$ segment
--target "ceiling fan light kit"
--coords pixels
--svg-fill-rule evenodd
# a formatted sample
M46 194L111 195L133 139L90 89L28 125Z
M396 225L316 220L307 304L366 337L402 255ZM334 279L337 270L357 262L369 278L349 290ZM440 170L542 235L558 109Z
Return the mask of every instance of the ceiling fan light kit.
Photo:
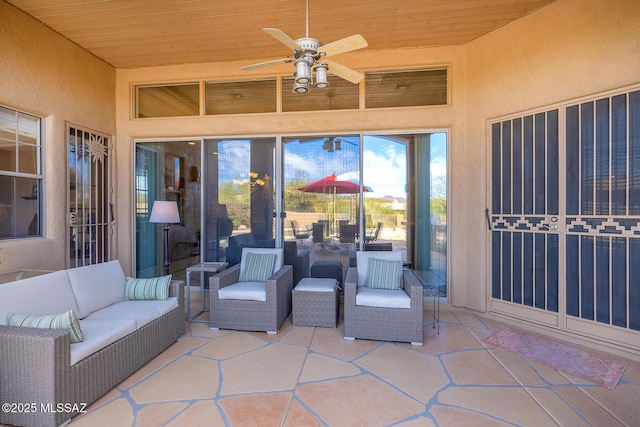
M320 88L325 88L329 86L329 83L327 79L327 75L328 67L326 63L321 63L313 68L315 73L316 77L315 87Z
M295 82L299 84L309 84L311 81L311 68L310 68L313 63L313 58L305 55L298 58L293 62L296 67L295 78Z
M304 83L300 83L294 82L294 85L293 92L298 93L307 93L308 91L308 85Z
M293 50L294 59L286 58L241 67L244 71L261 67L293 62L295 67L293 93L307 93L313 82L315 72L315 87L320 89L329 87L327 73L333 74L350 82L356 84L364 78L363 74L344 66L331 61L325 61L323 58L367 47L367 42L362 36L358 34L324 45L317 39L309 37L308 25L309 5L307 0L306 16L307 22L306 37L294 40L279 29L271 28L263 28L265 32Z

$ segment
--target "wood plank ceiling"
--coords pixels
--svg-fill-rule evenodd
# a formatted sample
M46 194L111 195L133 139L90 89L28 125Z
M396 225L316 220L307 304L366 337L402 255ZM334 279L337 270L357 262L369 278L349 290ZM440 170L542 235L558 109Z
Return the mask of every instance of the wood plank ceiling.
M306 0L6 0L117 68L133 68L177 64L245 60L249 63L282 58L289 55L287 48L261 30L265 27L277 27L294 39L304 37L306 30ZM309 0L309 35L327 43L359 32L368 42L370 50L394 49L465 44L554 1L550 0Z

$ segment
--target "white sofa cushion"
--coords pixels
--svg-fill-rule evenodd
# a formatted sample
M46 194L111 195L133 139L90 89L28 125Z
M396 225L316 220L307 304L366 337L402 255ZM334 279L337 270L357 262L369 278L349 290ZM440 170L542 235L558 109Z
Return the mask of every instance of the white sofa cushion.
M266 282L238 282L231 285L219 289L218 294L219 299L232 299L239 300L266 301Z
M79 343L75 343L70 346L70 356L72 365L135 331L136 329L136 320L124 318L122 319L97 320L81 319L79 322L86 340Z
M18 313L28 315L45 315L65 312L72 309L79 316L79 309L73 294L66 271L64 270L0 285L0 324L6 325L8 313Z
M108 262L95 264L77 268L66 270L68 275L70 284L76 299L78 310L79 308L78 317L81 319L100 309L108 306L117 302L123 301L126 281L126 277L118 260Z
M358 251L356 254L356 261L358 277L358 287L366 286L368 269L369 258L375 258L394 261L402 261L402 254L398 251Z
M403 308L407 309L411 308L411 299L403 289L397 290L375 289L364 287L358 287L356 295L356 305L381 308Z
M96 311L85 318L89 320L130 319L135 320L136 330L178 307L178 301L176 297L171 297L166 300L150 300L128 301L122 301Z

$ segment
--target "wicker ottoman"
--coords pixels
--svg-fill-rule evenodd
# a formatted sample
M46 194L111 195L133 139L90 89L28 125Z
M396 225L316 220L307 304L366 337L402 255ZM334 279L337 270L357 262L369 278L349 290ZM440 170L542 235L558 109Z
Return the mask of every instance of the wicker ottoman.
M312 326L331 327L335 328L337 324L339 308L339 299L337 289L337 280L328 278L303 278L293 290L292 301L292 324L300 326Z

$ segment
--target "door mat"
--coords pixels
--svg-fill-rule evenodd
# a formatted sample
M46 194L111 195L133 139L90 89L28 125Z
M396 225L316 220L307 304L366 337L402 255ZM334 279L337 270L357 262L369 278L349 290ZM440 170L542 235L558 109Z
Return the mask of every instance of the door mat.
M557 370L595 383L610 389L614 389L628 364L606 357L602 356L540 337L506 328L505 328L484 340L485 343L501 348L531 360L545 364Z

